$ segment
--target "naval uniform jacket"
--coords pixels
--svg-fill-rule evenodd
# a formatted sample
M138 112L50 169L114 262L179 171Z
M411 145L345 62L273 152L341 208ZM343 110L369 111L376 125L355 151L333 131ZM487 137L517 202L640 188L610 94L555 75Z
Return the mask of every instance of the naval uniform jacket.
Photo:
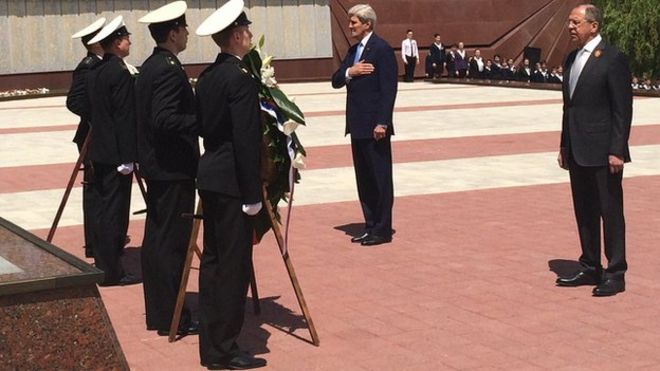
M220 53L215 62L200 75L196 88L197 94L197 113L205 150L200 160L197 175L198 189L220 193L226 196L239 198L243 204L252 204L262 201L260 171L260 145L262 140L261 123L261 116L258 97L258 85L240 59L230 54Z
M91 146L89 157L91 161L109 165L120 165L137 161L134 80L123 60L118 56L111 54L105 54L103 60L94 66L90 72L87 81L87 91L91 105L91 123L92 127Z
M79 63L73 73L71 86L67 95L66 105L69 111L79 116L81 119L74 136L73 141L81 148L88 133L90 125L89 120L90 113L89 102L86 91L86 79L88 72L102 59L93 53L88 52L86 57Z
M150 57L143 63L136 86L136 106L138 146L138 155L141 173L144 178L151 180L176 180L195 179L199 157L198 132L195 110L195 97L187 75L177 57L168 50L156 47Z

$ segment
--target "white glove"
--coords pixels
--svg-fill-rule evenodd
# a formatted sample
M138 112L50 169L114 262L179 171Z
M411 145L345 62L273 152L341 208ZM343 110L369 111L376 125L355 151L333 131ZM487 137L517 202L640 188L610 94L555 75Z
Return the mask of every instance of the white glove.
M117 171L122 174L125 175L127 175L133 172L134 168L134 164L132 163L125 163L127 164L122 164L117 167Z
M257 202L259 203L251 204L246 204L242 205L242 211L246 214L250 216L254 216L255 215L261 210L262 206L262 202Z

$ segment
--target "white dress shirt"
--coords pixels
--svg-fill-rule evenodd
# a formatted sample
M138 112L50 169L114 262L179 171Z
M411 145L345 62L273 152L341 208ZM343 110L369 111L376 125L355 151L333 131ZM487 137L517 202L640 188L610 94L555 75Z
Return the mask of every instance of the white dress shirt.
M478 67L478 71L483 73L484 67L483 57L474 57L474 59L476 62Z
M569 80L569 87L570 97L572 97L574 91L578 80L581 73L591 54L598 45L602 40L602 38L599 33L594 39L585 44L585 46L577 52L575 59L571 68L571 72Z
M406 61L405 57L407 56L410 57L414 57L419 58L417 43L414 39L409 39L407 38L402 41L401 48L401 54L404 61Z

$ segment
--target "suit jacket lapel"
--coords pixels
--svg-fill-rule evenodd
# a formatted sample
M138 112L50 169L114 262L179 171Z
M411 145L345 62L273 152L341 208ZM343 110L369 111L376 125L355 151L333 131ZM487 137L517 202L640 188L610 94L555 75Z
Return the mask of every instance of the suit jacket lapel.
M576 84L575 89L573 93L573 97L575 96L583 81L588 78L589 75L595 66L597 57L594 57L596 50L600 50L604 49L606 45L602 40L591 53L581 72Z
M375 40L377 37L375 33L371 35L371 36L367 42L367 43L363 49L362 54L360 59L363 60L370 54L371 50L373 47Z
M564 73L564 77L562 83L563 92L566 97L569 97L570 93L570 79L572 67L575 61L575 58L577 54L577 51L573 51L575 52L572 52L572 58L570 54L565 65Z

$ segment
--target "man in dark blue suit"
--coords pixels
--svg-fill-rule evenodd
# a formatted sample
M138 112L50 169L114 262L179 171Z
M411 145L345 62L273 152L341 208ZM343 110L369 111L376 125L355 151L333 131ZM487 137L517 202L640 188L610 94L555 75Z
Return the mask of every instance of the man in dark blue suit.
M338 70L332 75L332 84L335 89L347 86L346 134L351 134L351 144L359 198L365 219L365 233L352 239L353 242L368 246L391 242L392 238L392 215L393 193L391 143L390 138L394 134L392 118L397 89L397 67L395 55L390 45L373 32L376 21L375 11L368 5L358 3L349 10L349 28L353 37L360 42L351 47Z
M557 286L597 285L593 290L593 296L610 296L626 290L624 276L627 269L625 254L625 225L623 207L622 175L625 162L631 161L628 143L631 126L633 104L630 72L627 60L617 49L603 41L599 33L602 26L602 16L600 10L592 5L581 5L572 10L568 22L568 29L572 40L578 43L579 48L568 55L565 64L566 76L563 80L563 114L560 152L558 156L559 167L569 170L574 206L582 252L579 260L583 269L572 277L557 278ZM601 223L604 240L604 251L609 264L604 270L601 264Z

